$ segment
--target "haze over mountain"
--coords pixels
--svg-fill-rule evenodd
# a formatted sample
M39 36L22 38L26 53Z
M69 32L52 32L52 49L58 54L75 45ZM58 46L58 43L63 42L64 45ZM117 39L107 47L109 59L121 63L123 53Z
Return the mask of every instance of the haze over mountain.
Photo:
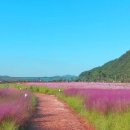
M88 82L94 81L98 81L115 82L130 82L130 50L128 51L120 57L114 60L108 62L102 66L94 68L94 69L88 71L82 72L79 76L79 80L82 81L90 81Z
M16 77L4 76L0 76L0 81L3 82L16 82L21 81L36 82L42 82L40 81L45 82L50 82L57 81L55 82L62 81L75 81L79 78L77 76L69 75L63 75L65 76L60 76L46 77Z

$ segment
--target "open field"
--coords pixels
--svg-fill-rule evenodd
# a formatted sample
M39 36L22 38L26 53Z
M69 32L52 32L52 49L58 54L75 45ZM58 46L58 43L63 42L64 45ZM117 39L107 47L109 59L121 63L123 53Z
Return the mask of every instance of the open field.
M61 91L62 91L60 95L54 92L58 97L66 102L77 112L83 117L97 130L129 130L130 128L129 119L130 121L130 92L129 88L130 84L128 83L33 83L26 84L31 86L36 85L42 87L36 87L40 89L39 90L44 86L46 85L48 88L47 92L50 88L51 92L54 88L56 88L60 87Z
M123 88L128 89L130 89L130 83L108 83L92 82L27 82L29 83L24 83L24 85L33 86L44 86L52 88L72 88L70 87L75 88L92 88L107 89L125 89Z
M17 88L22 90L27 91L52 95L56 96L58 99L64 102L70 106L75 112L75 113L80 114L80 115L92 129L97 130L130 130L130 122L129 124L130 118L130 93L129 84L115 83L64 83L26 83L26 85L24 84L8 84L12 88ZM60 84L64 85L66 84L69 86L56 86ZM44 100L46 100L46 96L44 96Z

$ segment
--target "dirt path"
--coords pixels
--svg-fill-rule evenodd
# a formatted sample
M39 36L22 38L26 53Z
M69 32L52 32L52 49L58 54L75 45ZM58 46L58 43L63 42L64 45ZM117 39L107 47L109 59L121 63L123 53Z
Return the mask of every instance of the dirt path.
M49 95L38 94L37 96L39 100L39 104L37 108L37 111L31 121L31 128L30 126L29 130L90 130L84 122L75 114L63 103L58 100L55 96Z

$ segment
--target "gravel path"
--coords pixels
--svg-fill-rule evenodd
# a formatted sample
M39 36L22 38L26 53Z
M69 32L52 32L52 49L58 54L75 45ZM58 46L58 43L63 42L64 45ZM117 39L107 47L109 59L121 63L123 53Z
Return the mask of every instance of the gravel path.
M58 100L55 96L51 95L47 95L39 94L37 96L39 100L39 105L38 103L37 111L33 117L31 121L31 124L29 130L90 130L90 129L85 122L81 119L72 111L68 108L68 106Z

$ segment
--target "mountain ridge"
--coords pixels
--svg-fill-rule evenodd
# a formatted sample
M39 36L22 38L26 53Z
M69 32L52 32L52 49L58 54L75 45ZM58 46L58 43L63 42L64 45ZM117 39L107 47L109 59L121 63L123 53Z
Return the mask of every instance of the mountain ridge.
M118 58L117 58L114 60L112 60L108 62L101 66L91 69L92 70L82 72L79 76L79 80L82 81L94 82L93 81L99 82L97 81L104 82L130 82L130 50L128 51L124 54Z
M75 81L79 78L77 76L69 75L65 75L63 76L59 76L45 77L16 77L4 76L0 76L0 81L3 82L20 82L24 81L29 82L50 82L57 81L55 82L62 81Z

